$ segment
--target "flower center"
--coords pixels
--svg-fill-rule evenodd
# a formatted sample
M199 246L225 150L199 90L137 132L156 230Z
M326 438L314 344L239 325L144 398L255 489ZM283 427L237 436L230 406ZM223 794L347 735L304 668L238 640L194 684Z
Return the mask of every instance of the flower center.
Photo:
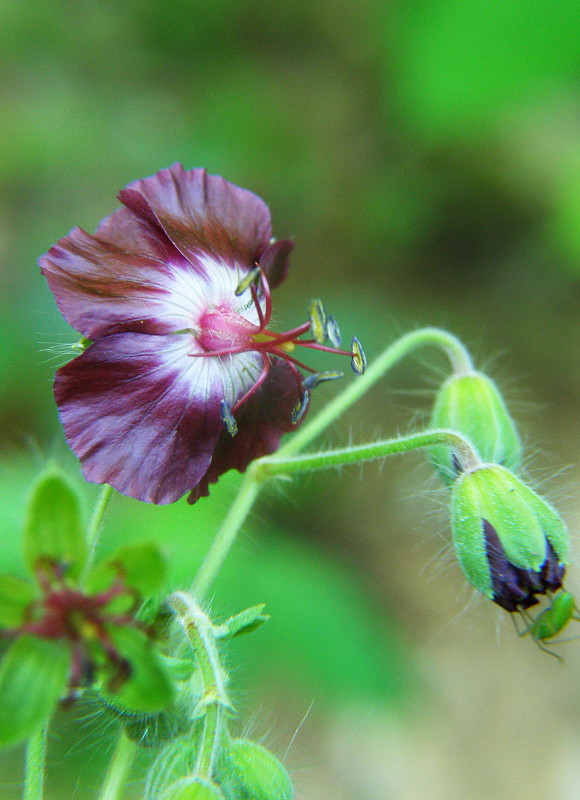
M266 276L259 266L248 272L240 282L234 292L235 297L239 297L249 290L251 294L250 307L253 303L258 319L257 325L225 303L207 309L198 321L195 337L202 352L191 353L191 357L215 357L250 352L258 353L262 358L262 367L260 375L231 409L222 400L222 417L225 427L232 436L238 431L233 413L254 393L267 377L271 364L272 357L281 358L287 362L296 380L297 392L297 401L292 413L292 421L295 425L303 416L309 403L311 389L321 382L342 377L342 371L318 372L290 355L298 346L342 355L350 357L353 371L357 374L362 374L366 366L366 358L357 337L353 337L350 351L339 349L340 335L336 320L328 314L320 300L311 300L309 320L289 331L278 333L268 328L272 312L271 296ZM313 373L304 380L301 370Z

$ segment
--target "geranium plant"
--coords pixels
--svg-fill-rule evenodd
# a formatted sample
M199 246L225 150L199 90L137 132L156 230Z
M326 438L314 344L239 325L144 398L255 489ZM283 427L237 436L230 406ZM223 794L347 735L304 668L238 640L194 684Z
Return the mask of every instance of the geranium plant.
M121 206L101 223L93 236L76 227L40 258L40 266L62 314L80 336L74 358L56 371L54 393L65 435L87 481L103 485L90 522L84 526L82 503L64 472L49 464L32 489L24 532L24 559L30 579L0 576L0 626L6 645L0 669L0 746L27 742L24 800L42 800L46 733L54 708L88 696L120 723L119 740L100 793L100 800L121 800L138 747L155 748L157 753L142 791L145 800L282 800L294 794L284 765L262 745L233 735L235 712L220 649L222 643L265 623L268 598L218 624L209 614L206 597L263 485L275 479L425 449L449 494L454 551L464 575L479 592L522 621L521 634L529 634L543 649L578 613L573 596L562 588L570 553L568 532L556 510L524 482L518 432L497 386L473 365L469 353L454 335L431 327L404 334L369 364L356 335L342 348L338 323L319 298L310 301L306 318L287 332L274 329L272 291L286 277L293 242L273 239L268 208L259 197L201 169L187 170L177 164L120 191ZM168 587L163 556L154 544L136 540L95 566L95 548L114 489L144 503L168 504L186 495L195 504L224 473L233 468L245 473L238 495L230 505L202 563L192 565L191 586ZM437 392L430 427L408 435L320 452L303 452L323 431L403 358L422 347L440 348L448 356L452 372ZM345 389L310 418L310 394L319 384L342 377L334 357L347 358L354 375ZM329 369L321 372L308 366L308 349L328 353Z

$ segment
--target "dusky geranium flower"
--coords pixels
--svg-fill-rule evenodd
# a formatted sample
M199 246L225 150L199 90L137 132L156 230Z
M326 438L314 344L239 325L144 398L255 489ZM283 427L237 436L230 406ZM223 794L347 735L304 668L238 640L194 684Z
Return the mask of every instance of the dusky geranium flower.
M173 502L189 491L190 503L208 493L208 485L231 467L243 471L251 460L276 450L282 435L298 423L306 409L312 385L341 373L321 373L303 381L302 370L312 371L292 354L297 346L333 350L324 344L328 336L336 349L338 328L318 301L312 302L310 320L288 332L276 333L269 328L272 311L270 290L285 278L292 241L273 241L269 210L259 197L201 169L188 171L177 163L153 176L133 182L118 194L123 206L102 222L93 236L76 227L40 258L40 265L63 316L90 343L85 352L58 370L53 389L68 443L79 458L87 481L109 484L135 498L160 504ZM355 340L351 355L355 371L363 369L365 359Z

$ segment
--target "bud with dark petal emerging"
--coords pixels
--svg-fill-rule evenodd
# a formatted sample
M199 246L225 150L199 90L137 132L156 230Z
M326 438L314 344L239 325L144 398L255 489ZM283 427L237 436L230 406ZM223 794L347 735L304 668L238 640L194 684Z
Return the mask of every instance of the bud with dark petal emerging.
M459 476L452 488L452 523L455 552L465 576L479 591L510 612L527 608L538 602L538 596L558 589L561 585L569 555L569 536L564 523L555 509L508 470L498 464L485 464Z
M521 444L516 428L498 388L490 378L478 371L453 375L441 386L437 395L431 419L431 427L451 429L466 436L477 449L483 460L503 465L512 470L518 470L521 458ZM453 451L448 446L440 445L430 448L430 459L443 481L451 485L459 473L459 465Z

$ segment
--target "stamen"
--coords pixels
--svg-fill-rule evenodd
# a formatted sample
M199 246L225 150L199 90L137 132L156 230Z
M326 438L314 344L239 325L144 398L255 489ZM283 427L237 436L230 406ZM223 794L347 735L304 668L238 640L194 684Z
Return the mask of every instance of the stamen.
M324 382L341 378L344 375L342 371L335 370L333 371L326 371L314 374L308 377L301 383L305 390L311 390L320 384Z
M310 324L315 341L319 344L324 344L328 337L327 332L327 316L326 311L322 302L320 299L315 299L310 302L309 310L310 314Z
M267 354L262 354L263 362L262 370L257 380L243 396L237 401L232 410L232 412L236 412L242 405L259 387L264 381L268 375L271 364L270 360Z
M337 321L332 315L328 315L327 320L327 332L328 338L335 348L340 347L341 341L341 335L339 326Z
M351 343L351 348L353 353L351 361L351 366L356 375L360 375L364 374L367 364L366 356L358 338L354 336Z
M235 295L238 296L242 295L251 285L255 285L259 280L261 275L260 267L255 267L249 271L240 281L237 286L234 292Z
M229 434L233 437L237 434L238 430L236 421L228 405L225 400L221 400L221 415L224 426Z
M294 406L291 413L291 420L293 425L298 424L306 412L310 401L310 393L308 389L304 389L303 393Z

